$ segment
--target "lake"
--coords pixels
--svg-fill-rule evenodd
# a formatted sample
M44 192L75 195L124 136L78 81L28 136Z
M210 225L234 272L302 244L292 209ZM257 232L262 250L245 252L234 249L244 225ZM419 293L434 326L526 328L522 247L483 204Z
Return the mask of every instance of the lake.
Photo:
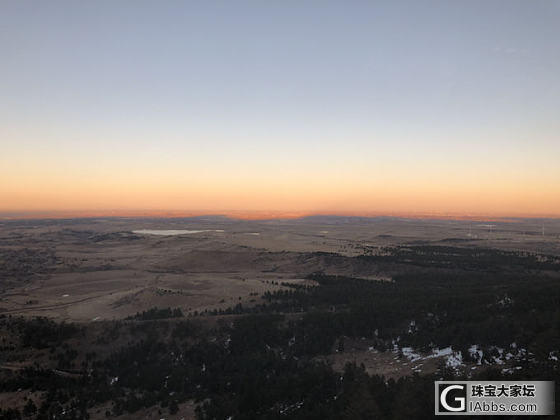
M146 229L144 230L135 230L132 232L136 234L151 235L155 235L170 236L188 234L193 234L207 232L224 232L224 230L152 230Z

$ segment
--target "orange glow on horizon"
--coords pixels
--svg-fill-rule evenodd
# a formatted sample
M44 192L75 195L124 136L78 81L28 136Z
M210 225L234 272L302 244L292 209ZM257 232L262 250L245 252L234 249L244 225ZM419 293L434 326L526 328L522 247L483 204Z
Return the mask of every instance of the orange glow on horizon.
M221 212L205 211L134 210L101 210L95 211L76 210L72 211L22 211L0 212L0 220L37 219L95 218L115 217L120 218L178 218L223 216L228 218L240 220L284 220L297 219L312 216L373 217L391 217L411 219L467 220L511 222L515 218L558 218L559 214L482 214L440 213L415 213L393 212L328 212L307 212L257 211L225 211Z
M461 185L457 186L424 182L413 183L396 180L385 185L360 183L349 180L346 189L343 182L331 185L302 180L301 184L274 182L268 187L254 183L243 186L233 183L223 186L207 183L205 189L198 184L188 187L161 182L161 189L156 182L141 185L118 183L113 184L46 182L11 186L7 189L0 184L0 215L4 214L65 215L69 217L114 216L178 217L208 215L224 215L242 219L294 218L319 214L358 216L440 217L464 218L475 217L560 217L560 188L533 188L529 185Z
M172 217L174 216L219 214L245 219L292 218L317 214L369 216L438 217L560 217L560 170L552 157L538 166L526 166L520 171L521 164L488 161L469 166L459 154L452 159L436 158L416 159L412 156L388 155L386 159L357 154L347 161L341 157L323 156L323 161L314 155L297 162L285 158L240 162L203 160L186 163L172 156L149 160L123 155L109 157L107 161L59 155L52 151L43 155L17 155L0 167L0 214L51 214L107 216L115 215Z

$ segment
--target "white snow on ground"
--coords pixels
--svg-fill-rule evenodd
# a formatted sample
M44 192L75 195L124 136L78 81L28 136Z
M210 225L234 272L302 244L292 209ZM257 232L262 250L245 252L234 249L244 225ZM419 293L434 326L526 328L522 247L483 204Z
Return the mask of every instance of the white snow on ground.
M436 357L447 356L453 354L453 351L451 347L445 347L447 348L439 349L434 349L433 351L433 355L430 357Z
M279 410L279 413L283 415L288 413L299 409L303 406L304 402L302 401L294 404L283 406L284 407Z
M454 352L454 353L448 356L446 362L446 366L453 368L457 368L463 365L462 358L462 356L460 352Z
M442 349L435 348L430 355L423 356L416 352L410 347L403 347L401 350L402 354L410 361L413 362L421 360L425 360L433 358L444 357L446 358L446 365L453 368L456 368L463 365L462 357L460 352L454 352L451 347L447 347ZM419 369L422 364L420 364L412 369ZM396 351L398 351L398 348L395 343Z
M471 345L468 350L469 354L475 363L479 366L483 364L498 365L504 365L506 361L515 360L519 360L531 355L526 349L517 347L516 343L512 343L510 352L502 348L496 346L492 346L487 349L490 353L484 359L485 353L482 348L475 344ZM408 361L403 365L408 365L408 362L416 362L436 358L443 358L447 366L454 369L465 365L460 351L454 351L451 346L443 348L434 348L430 354L424 355L421 354L411 347L404 347L400 348L398 344L400 338L393 341L393 353L396 354L400 352ZM549 353L549 360L558 361L560 357L559 351L554 351ZM502 369L502 373L511 373L522 368L520 365L515 367ZM413 371L420 371L421 364L412 367ZM393 359L397 360L400 356L396 355ZM369 351L374 351L371 347ZM470 369L476 369L476 366Z
M469 353L476 361L477 365L481 365L482 363L483 354L484 354L482 350L478 348L477 344L473 344L469 349Z
M492 347L497 350L499 354L499 356L494 356L493 359L495 363L500 365L505 363L502 357L503 357L504 349L503 349L499 347Z
M412 348L410 347L403 347L401 350L404 356L408 358L410 361L414 361L423 359L423 357L419 354L414 352Z
M493 355L488 354L486 359L484 359L484 351L476 344L471 345L468 350L471 357L475 363L479 366L483 364L500 365L504 365L506 361L522 359L532 354L523 348L518 348L516 344L512 343L511 347L514 349L511 352L496 346L492 346L488 349ZM432 350L431 354L423 355L416 351L411 347L404 347L400 348L398 344L399 339L393 341L393 353L397 353L401 352L408 362L415 362L435 358L444 358L447 366L455 369L464 365L461 352L453 350L451 346L443 348L436 348ZM549 360L558 361L560 358L558 351L554 351L549 353ZM516 370L523 369L520 365L515 367L502 369L504 373L510 373ZM412 367L415 371L421 365ZM394 360L398 359L397 355Z
M511 374L516 370L520 370L523 368L520 366L516 366L511 368L505 368L501 370L502 374Z

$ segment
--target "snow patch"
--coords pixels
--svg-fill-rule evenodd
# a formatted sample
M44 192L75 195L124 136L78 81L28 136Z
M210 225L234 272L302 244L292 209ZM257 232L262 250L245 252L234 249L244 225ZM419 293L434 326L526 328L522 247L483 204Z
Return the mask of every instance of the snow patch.
M454 353L448 356L446 360L446 366L451 368L456 369L463 365L462 357L461 352L454 352Z
M477 344L473 344L468 350L471 357L476 361L477 365L481 365L482 363L483 356L484 354L482 350L478 348Z
M421 360L424 358L419 354L414 352L412 348L410 347L403 347L401 350L403 355L409 359L411 361Z

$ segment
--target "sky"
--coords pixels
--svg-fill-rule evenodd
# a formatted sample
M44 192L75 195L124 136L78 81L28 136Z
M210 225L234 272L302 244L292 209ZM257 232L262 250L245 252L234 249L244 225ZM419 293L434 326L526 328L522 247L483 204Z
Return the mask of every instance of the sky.
M5 0L0 3L0 212L85 212L188 211L219 214L255 212L286 214L437 214L511 216L560 216L560 1L473 0L443 1L153 1L131 0L93 2Z

